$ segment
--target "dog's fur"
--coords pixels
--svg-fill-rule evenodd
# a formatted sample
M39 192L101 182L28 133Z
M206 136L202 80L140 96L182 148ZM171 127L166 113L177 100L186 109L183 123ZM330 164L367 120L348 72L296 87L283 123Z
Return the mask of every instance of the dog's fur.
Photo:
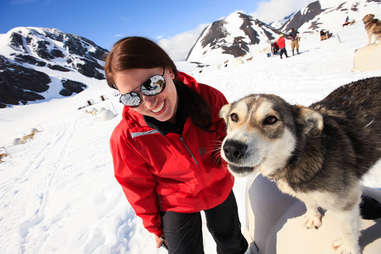
M368 14L363 17L363 21L365 26L365 29L368 35L368 44L371 44L372 38L374 35L375 41L376 42L381 41L381 21L373 17L376 16L372 14Z
M345 85L337 89L324 99L308 107L289 104L281 98L275 95L265 94L250 95L235 102L222 107L220 115L227 122L227 135L222 144L221 155L229 164L228 168L233 174L244 175L259 170L263 175L276 182L278 187L284 192L296 197L304 202L307 210L305 216L307 228L318 228L321 224L322 216L319 207L336 214L338 219L341 223L342 236L334 243L334 247L340 253L360 254L358 242L359 234L359 205L361 193L360 179L381 157L381 76L362 80Z

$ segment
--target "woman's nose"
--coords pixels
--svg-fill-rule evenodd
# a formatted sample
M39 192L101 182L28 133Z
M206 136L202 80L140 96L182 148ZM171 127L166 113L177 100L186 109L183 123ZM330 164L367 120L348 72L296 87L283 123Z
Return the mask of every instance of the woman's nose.
M151 109L155 106L156 102L155 104L156 100L156 96L148 96L142 95L143 99L143 102L147 108Z

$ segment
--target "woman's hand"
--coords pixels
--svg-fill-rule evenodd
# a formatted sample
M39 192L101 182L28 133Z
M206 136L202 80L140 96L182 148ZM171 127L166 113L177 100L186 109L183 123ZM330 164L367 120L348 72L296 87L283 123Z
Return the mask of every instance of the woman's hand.
M156 248L160 248L164 243L165 246L164 242L164 239L163 238L156 235L155 234Z

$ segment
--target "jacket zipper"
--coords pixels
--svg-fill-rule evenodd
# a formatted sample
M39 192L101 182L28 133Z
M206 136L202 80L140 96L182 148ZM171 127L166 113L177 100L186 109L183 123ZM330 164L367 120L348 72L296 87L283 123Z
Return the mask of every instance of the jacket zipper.
M189 153L196 164L196 165L200 165L199 164L195 157L188 146L187 145L184 140L182 136L180 136L180 138L181 142L182 142Z

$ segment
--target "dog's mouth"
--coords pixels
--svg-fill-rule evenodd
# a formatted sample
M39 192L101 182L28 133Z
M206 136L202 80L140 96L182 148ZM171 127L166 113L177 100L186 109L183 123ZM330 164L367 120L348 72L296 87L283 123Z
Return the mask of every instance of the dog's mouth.
M255 168L253 167L238 166L230 164L228 164L228 166L229 170L233 172L234 173L241 175L246 175L253 172L254 170L255 172Z

